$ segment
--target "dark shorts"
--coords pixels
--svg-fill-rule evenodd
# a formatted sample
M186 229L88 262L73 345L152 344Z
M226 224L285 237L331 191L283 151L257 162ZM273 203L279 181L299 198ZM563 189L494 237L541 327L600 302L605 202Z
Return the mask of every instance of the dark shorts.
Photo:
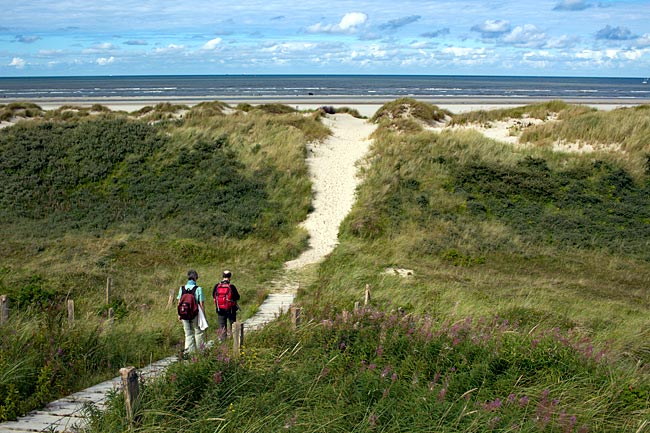
M221 311L217 310L218 322L218 329L224 329L228 325L232 326L232 323L236 322L236 311L237 310L233 309L228 311Z

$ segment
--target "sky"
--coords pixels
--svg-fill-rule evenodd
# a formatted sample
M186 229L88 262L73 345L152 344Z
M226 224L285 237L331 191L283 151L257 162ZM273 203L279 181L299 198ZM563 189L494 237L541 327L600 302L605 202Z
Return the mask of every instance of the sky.
M276 0L122 0L0 0L0 77L118 75L269 74L377 74L650 77L650 0L486 0L482 1L374 0L363 1L329 0L280 1Z

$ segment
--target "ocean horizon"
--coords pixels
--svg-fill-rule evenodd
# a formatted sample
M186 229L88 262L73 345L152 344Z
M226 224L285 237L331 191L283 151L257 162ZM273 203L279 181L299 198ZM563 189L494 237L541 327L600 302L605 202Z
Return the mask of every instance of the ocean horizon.
M522 76L435 75L248 75L140 75L94 76L18 77L0 77L0 100L31 100L61 98L154 98L158 99L201 98L312 98L342 97L365 98L398 98L402 97L460 99L511 99L516 98L550 100L555 99L586 101L595 99L643 101L650 100L650 85L647 78Z

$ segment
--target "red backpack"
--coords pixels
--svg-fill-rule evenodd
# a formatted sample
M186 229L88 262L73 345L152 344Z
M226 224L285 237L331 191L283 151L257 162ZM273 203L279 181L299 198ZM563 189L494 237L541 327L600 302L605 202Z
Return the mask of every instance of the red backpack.
M181 296L179 300L178 307L178 313L179 317L183 320L193 320L197 317L198 313L198 305L196 301L195 292L197 286L193 286L192 289L188 289L187 290L185 286L181 286Z
M236 306L236 302L232 298L232 288L228 282L219 282L213 292L215 304L219 311L228 311L232 309Z

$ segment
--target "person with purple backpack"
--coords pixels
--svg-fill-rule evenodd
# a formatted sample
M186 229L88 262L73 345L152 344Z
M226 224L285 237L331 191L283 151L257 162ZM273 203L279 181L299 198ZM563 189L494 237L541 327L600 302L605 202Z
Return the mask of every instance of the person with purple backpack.
M202 288L197 285L198 273L192 269L187 272L188 280L186 284L180 287L177 297L178 303L178 319L182 322L185 336L185 340L184 353L190 353L202 348L204 344L204 332L199 325L199 308L205 311L204 303L205 299Z

